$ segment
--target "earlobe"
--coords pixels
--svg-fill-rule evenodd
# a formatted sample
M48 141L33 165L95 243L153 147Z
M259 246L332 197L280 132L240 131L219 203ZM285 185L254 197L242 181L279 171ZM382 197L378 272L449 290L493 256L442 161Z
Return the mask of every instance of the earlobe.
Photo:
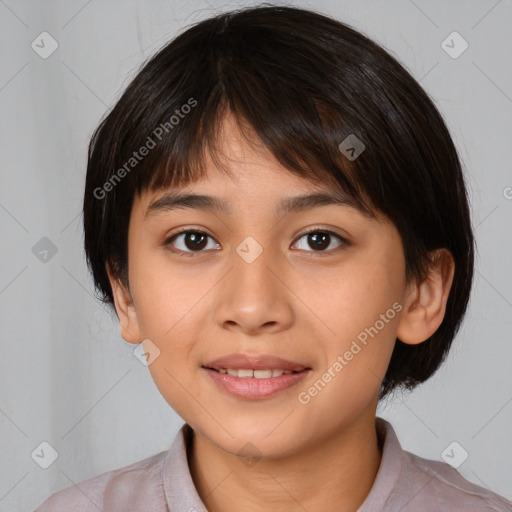
M450 252L443 248L433 252L431 256L432 263L427 276L422 282L411 284L407 291L404 307L404 311L401 317L397 332L397 338L407 344L418 344L426 340L435 333L441 324L445 314L448 297L452 285L455 267L453 258Z
M107 265L107 271L113 295L115 308L120 322L120 330L122 338L126 341L137 345L142 340L138 323L137 314L132 296L129 290L118 278L114 276Z

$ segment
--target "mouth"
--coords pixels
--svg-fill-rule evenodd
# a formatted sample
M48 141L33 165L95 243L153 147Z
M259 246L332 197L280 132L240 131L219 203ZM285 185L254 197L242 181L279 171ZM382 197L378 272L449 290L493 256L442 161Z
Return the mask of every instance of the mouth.
M267 371L275 372L278 377L277 372L282 371L287 373L292 372L300 372L307 368L306 365L275 356L263 354L248 354L236 353L223 356L212 361L204 362L203 367L224 373L231 371L251 370L253 375L247 374L238 375L241 377L254 377L258 378L259 374L254 375L254 372ZM264 377L259 378L268 378L266 372Z
M273 396L282 391L296 386L312 369L305 365L269 355L255 355L233 354L205 363L202 367L221 390L232 396L247 399L261 399Z
M246 378L265 379L279 377L282 375L289 375L295 373L300 373L301 370L297 371L281 369L251 369L217 368L207 368L222 374L227 374L234 377L241 378Z

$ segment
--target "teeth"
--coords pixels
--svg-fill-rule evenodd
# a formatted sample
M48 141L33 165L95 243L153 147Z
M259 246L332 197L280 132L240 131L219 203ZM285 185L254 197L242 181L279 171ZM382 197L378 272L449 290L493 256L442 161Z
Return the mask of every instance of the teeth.
M219 368L218 371L222 374L227 374L235 377L242 378L252 378L261 379L265 378L278 377L284 374L286 375L294 373L292 370L274 369L260 369L256 370L248 369L231 369Z
M272 377L272 370L254 370L254 378L268 378Z

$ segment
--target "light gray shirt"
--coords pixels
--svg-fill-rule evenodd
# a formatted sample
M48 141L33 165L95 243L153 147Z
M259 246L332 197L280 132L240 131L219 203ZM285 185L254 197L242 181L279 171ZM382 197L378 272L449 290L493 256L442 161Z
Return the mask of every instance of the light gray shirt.
M198 494L191 476L187 460L187 450L192 432L189 424L184 424L169 450L157 454L128 466L107 472L56 492L37 508L36 512L208 512ZM381 418L376 418L377 433L382 449L381 463L375 480L370 492L357 512L426 512L481 511L512 512L512 502L484 488L469 482L448 464L425 459L403 450L390 423Z

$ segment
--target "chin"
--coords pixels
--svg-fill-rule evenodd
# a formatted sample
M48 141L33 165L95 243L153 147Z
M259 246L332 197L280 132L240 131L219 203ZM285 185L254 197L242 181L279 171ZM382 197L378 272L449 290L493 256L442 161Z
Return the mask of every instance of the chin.
M296 452L299 447L298 440L302 438L302 434L282 425L288 420L281 418L276 421L251 421L229 422L230 427L228 430L229 434L221 427L213 425L209 428L200 430L207 436L211 442L224 451L240 457L249 457L275 459L286 457Z

